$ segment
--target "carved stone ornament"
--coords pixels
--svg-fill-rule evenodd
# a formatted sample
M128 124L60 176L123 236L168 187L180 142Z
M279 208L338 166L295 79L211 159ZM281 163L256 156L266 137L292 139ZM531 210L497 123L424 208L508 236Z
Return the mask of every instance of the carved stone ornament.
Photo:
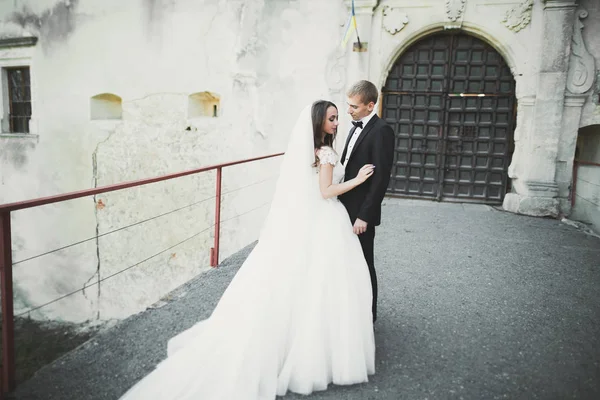
M449 20L454 22L458 20L462 15L464 11L466 3L466 0L445 0L446 13Z
M527 26L531 20L533 3L533 0L523 0L521 3L515 6L508 10L504 17L502 21L505 25L507 27L514 32L518 32Z
M580 19L588 17L588 13L585 9L580 9L575 20L571 49L571 53L569 61L569 69L567 79L567 89L574 94L582 94L588 91L593 85L595 78L595 59L588 51L583 40L582 31L584 26Z
M385 6L383 9L383 26L387 32L393 35L402 30L409 21L407 14L400 10L402 9Z

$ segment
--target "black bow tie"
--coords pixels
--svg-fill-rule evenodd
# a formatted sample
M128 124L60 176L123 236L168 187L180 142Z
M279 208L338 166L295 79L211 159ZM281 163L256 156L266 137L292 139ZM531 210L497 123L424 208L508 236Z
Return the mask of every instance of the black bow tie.
M361 128L362 130L363 126L363 122L361 121L352 121L352 124L357 128Z

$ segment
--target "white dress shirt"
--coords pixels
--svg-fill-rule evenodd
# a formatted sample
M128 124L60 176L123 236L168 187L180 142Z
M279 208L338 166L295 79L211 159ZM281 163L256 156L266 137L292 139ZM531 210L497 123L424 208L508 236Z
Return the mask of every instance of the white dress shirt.
M359 120L363 122L363 128L357 127L352 136L349 143L348 144L348 148L346 152L346 156L342 163L344 165L345 165L349 158L356 143L356 142L362 131L366 126L370 120L376 113L375 108L369 115Z

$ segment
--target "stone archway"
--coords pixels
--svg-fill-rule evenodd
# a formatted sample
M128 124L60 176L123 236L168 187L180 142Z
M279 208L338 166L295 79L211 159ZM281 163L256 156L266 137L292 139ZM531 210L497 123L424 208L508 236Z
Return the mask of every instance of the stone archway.
M514 133L516 118L515 80L507 63L497 50L482 40L460 31L450 33L444 32L432 34L415 42L399 56L391 68L382 89L382 117L395 128L396 136L395 161L387 194L403 197L414 197L438 200L475 202L500 205L509 188L508 168L514 149Z

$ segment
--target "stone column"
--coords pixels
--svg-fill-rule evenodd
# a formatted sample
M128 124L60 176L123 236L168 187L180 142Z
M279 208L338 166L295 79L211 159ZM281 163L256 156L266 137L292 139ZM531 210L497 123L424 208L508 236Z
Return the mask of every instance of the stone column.
M542 216L549 215L554 216L559 214L558 187L556 181L556 164L558 155L559 143L561 137L570 45L573 33L573 23L577 0L544 0L544 16L542 31L541 52L535 102L527 143L524 144L522 160L527 160L520 169L521 173L518 179L513 180L514 192L506 195L503 206L506 210L522 214Z
M530 148L532 129L535 112L535 95L531 94L517 92L517 121L516 128L514 132L514 137L515 149L512 157L513 161L508 169L508 175L512 182L513 186L519 188L521 177L525 176L528 168L526 161L529 157L528 152ZM520 77L516 76L517 86L519 88L519 81ZM508 193L506 197L514 196L514 193Z
M581 95L568 93L565 99L562 124L562 130L559 144L559 148L556 167L556 180L559 192L558 195L561 214L569 215L571 211L570 191L571 191L573 171L573 163L580 122L584 104L589 95Z
M570 192L573 175L573 162L584 104L589 97L589 93L593 86L596 70L594 57L589 53L584 42L582 32L584 28L583 19L587 18L588 14L587 10L579 7L573 22L573 31L566 88L567 92L565 100L565 107L563 112L562 129L559 147L556 171L556 178L559 189L560 212L569 216L571 211Z

